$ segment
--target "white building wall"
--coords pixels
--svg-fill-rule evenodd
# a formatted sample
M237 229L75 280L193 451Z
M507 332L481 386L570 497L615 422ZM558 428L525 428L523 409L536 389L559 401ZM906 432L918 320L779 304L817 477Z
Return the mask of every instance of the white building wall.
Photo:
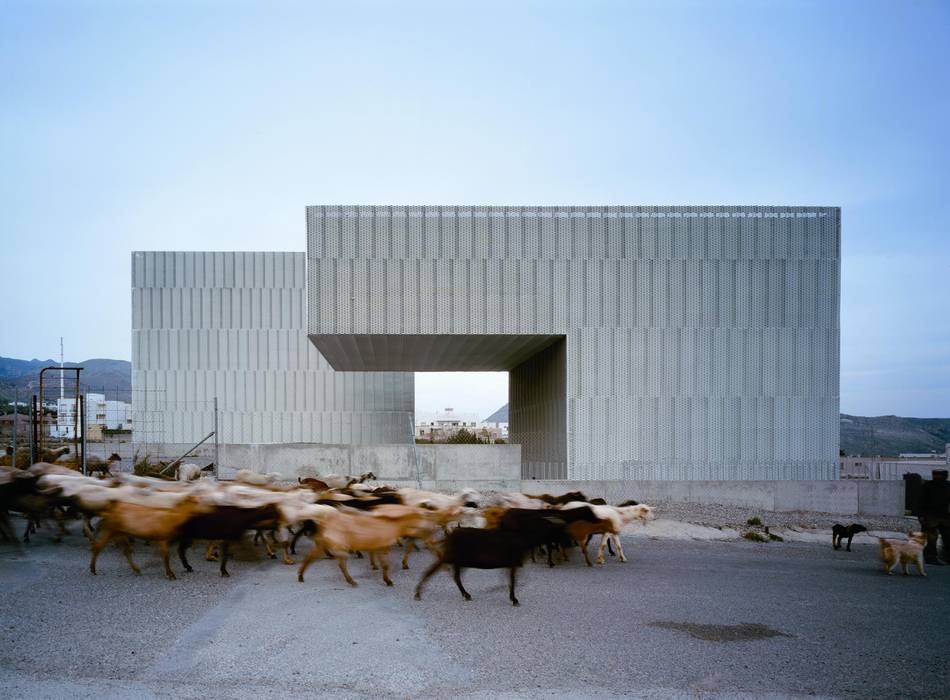
M307 339L306 262L304 253L230 252L133 252L132 257L132 326L133 408L135 429L148 442L186 443L202 439L213 427L212 402L218 397L219 441L229 443L317 442L322 443L403 443L411 441L414 386L412 373L347 373L334 371Z

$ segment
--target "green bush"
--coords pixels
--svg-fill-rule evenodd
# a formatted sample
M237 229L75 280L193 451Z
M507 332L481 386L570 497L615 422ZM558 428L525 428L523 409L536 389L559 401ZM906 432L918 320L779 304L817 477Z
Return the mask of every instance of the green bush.
M747 525L752 526L762 526L762 521L757 515L747 520Z
M755 542L760 542L764 543L769 541L767 537L760 533L752 531L748 531L741 536L746 539Z
M455 434L449 437L445 442L449 444L483 444L477 435L466 430L467 429L462 428Z

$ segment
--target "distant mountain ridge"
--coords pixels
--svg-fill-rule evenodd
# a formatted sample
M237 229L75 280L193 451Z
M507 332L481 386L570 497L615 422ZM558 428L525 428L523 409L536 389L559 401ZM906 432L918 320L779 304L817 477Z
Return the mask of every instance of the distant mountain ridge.
M131 401L131 365L130 361L101 358L93 358L79 362L64 362L64 368L82 366L80 389L82 393L101 392L106 394L107 399ZM14 388L18 390L21 401L27 401L29 396L39 391L39 371L45 367L59 367L58 361L33 359L28 360L0 357L0 398L5 409L8 402L13 400ZM49 397L58 396L59 380L59 372L46 372L43 392L50 391ZM74 390L72 373L65 373L65 388L68 393Z
M902 453L944 452L946 443L950 443L950 419L936 418L932 419L912 418L893 416L864 417L845 414L840 415L840 447L847 455L882 456L895 456ZM507 421L509 405L505 404L485 420L489 421Z

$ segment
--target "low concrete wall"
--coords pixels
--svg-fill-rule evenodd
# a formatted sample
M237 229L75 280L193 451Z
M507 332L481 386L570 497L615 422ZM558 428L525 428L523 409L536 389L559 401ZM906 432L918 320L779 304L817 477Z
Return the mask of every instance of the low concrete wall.
M580 490L590 497L603 497L612 503L633 499L646 503L683 502L740 506L772 511L790 511L805 510L847 515L859 514L872 515L904 515L904 481L877 481L855 480L831 481L549 481L531 480L522 482L522 490L527 493L561 493L572 490Z
M221 478L230 479L239 468L276 473L287 480L330 473L358 475L369 470L375 473L379 481L398 486L416 486L416 455L423 488L450 492L470 488L486 491L517 491L558 494L571 490L580 490L591 497L603 497L612 503L633 499L647 503L689 502L740 506L772 511L806 510L839 514L904 515L904 481L850 479L834 481L597 481L521 480L521 445L416 445L414 455L412 445L341 445L302 443L283 444L220 445ZM171 455L165 459L174 459L190 445L153 445L150 455ZM213 460L213 446L204 445L187 460L205 464Z
M521 445L454 445L446 444L416 445L414 450L412 445L345 445L302 443L269 444L229 444L220 446L220 478L231 479L238 469L244 468L259 472L276 473L286 480L331 473L357 475L370 471L377 475L379 481L400 486L414 486L418 485L416 459L423 488L449 491L464 488L487 490L518 490L521 482ZM203 445L185 460L200 463L214 460L214 446ZM191 446L166 444L152 447L151 455L180 455Z

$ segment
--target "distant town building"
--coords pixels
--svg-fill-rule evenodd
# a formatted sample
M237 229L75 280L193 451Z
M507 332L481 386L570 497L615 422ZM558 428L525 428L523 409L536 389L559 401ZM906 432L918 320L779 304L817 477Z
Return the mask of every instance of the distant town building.
M482 422L480 427L488 431L492 438L493 442L500 438L507 441L509 437L509 424L508 403L486 418Z
M476 414L468 413L456 413L453 408L449 407L441 411L431 414L421 414L416 423L416 438L430 440L437 442L446 440L464 429L472 433L476 433L478 429L478 420Z
M132 430L132 409L131 404L120 401L107 400L103 394L89 393L85 395L86 405L86 423L89 428L88 439L96 439L97 434L101 438L101 430ZM73 431L75 426L80 422L76 415L76 398L62 398L57 400L56 407L57 414L55 423L50 429L50 436L69 439L74 437Z
M0 435L7 437L13 436L14 428L14 421L16 424L16 428L21 440L21 445L26 444L29 438L29 432L31 428L31 422L29 416L21 414L5 414L0 416Z

